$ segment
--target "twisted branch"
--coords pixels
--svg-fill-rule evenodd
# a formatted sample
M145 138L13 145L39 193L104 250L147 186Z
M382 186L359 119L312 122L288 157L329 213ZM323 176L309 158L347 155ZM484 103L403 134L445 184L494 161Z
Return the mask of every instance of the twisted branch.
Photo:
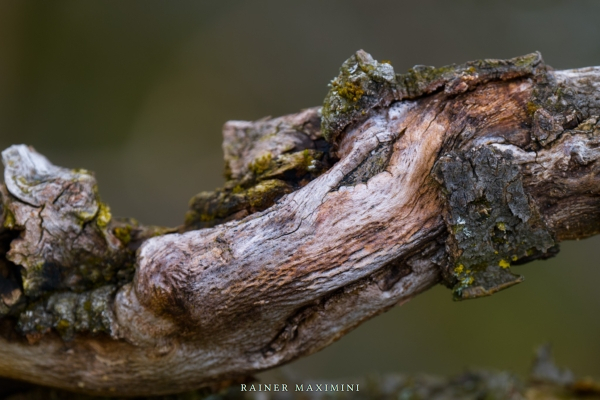
M213 385L224 385L324 348L364 321L442 282L452 289L455 299L483 297L522 281L509 266L555 255L560 241L591 236L600 232L600 68L556 72L544 65L538 53L509 60L485 60L441 68L418 67L402 75L360 50L343 65L322 108L312 108L297 114L254 122L229 122L223 132L228 181L224 188L195 196L184 225L175 229L143 226L131 219L113 219L107 206L100 201L92 173L58 168L29 147L16 145L4 151L5 184L2 188L2 215L0 279L0 375L92 394L143 395L173 393Z

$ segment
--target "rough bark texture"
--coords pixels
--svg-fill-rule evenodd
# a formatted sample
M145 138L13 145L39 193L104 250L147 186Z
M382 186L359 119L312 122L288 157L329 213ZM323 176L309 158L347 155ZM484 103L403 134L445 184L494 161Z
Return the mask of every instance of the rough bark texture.
M92 174L55 167L31 148L16 145L4 151L5 185L2 189L2 213L0 283L0 375L85 393L123 396L163 394L242 381L251 374L322 349L365 320L406 301L441 281L453 290L455 299L483 297L522 281L509 266L555 255L560 241L590 236L600 232L600 69L554 71L544 65L538 53L509 60L486 60L439 68L419 67L401 75L361 50L344 63L322 108L312 108L295 115L253 122L229 122L223 132L228 181L224 188L194 197L185 225L175 230L142 226L131 220L114 220L98 196Z

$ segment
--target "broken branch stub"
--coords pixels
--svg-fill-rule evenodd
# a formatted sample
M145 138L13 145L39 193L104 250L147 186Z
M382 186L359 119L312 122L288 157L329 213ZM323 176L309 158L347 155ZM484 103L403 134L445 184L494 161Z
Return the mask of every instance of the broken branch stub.
M600 69L553 71L544 65L538 53L509 60L485 60L441 68L417 67L405 74L396 74L390 64L380 64L362 50L345 62L322 108L308 109L298 114L253 122L230 122L223 129L228 181L224 188L194 197L184 226L174 230L141 226L133 221L110 219L96 192L91 174L57 168L25 145L6 149L6 185L2 193L4 227L0 235L7 253L2 267L2 295L0 349L0 375L91 393L131 395L171 393L239 379L321 349L367 319L408 300L441 281L453 289L456 300L488 295L523 280L509 271L511 265L554 255L561 240L586 237L600 232L600 102L596 97ZM17 288L22 291L12 303L4 299Z

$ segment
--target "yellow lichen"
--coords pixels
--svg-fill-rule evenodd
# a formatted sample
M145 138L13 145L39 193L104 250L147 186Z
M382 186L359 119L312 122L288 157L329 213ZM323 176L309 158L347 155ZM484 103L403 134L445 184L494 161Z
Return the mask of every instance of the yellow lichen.
M262 181L247 191L247 195L248 201L251 207L258 210L271 205L278 198L284 194L289 192L289 186L283 181L274 179L270 180Z
M460 264L454 268L454 272L457 274L461 274L464 270L464 266L461 264Z
M308 149L306 149L302 152L303 160L303 164L302 166L305 171L309 169L314 158L311 153Z
M131 240L131 226L127 225L128 226L120 227L116 227L113 232L116 237L125 245L129 244Z
M62 319L57 323L56 327L57 329L62 330L67 329L70 325L69 321L64 319Z
M510 267L510 262L506 260L502 259L501 259L498 264L501 268L506 268Z
M269 169L272 159L271 153L266 153L256 158L250 163L249 168L255 175L261 175Z
M102 229L106 227L109 223L112 217L109 206L104 203L100 202L97 214L96 221L97 226Z
M506 226L504 222L498 222L496 225L496 227L500 230L504 232L505 230L506 232Z
M334 80L332 84L333 88L336 89L337 93L342 97L354 102L358 101L365 93L360 84L354 83L355 82L346 81L345 84L341 84Z
M239 184L232 188L232 193L237 194L243 193L244 191L244 190L241 185L240 186Z
M533 115L540 107L541 106L532 101L529 101L527 104L527 113L529 116L533 116Z
M11 229L13 229L15 225L16 221L15 220L14 215L11 211L7 209L4 218L4 222L3 224L4 228Z

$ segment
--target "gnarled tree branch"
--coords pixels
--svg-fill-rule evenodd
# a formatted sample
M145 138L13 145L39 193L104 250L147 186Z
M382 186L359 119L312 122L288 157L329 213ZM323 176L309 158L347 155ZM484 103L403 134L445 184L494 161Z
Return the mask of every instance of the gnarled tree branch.
M390 64L378 63L361 50L344 63L323 106L289 116L254 122L229 122L224 129L228 182L222 189L194 197L185 225L175 230L142 226L131 220L115 220L98 197L92 174L55 167L29 147L14 146L4 151L5 185L2 189L2 245L0 321L0 375L88 393L134 395L171 393L240 379L323 348L365 320L406 301L441 281L453 290L456 300L488 295L522 281L509 266L555 255L559 241L590 236L600 232L600 97L600 68L556 72L544 65L538 53L510 60L486 60L442 68L416 67L407 74L395 74Z

